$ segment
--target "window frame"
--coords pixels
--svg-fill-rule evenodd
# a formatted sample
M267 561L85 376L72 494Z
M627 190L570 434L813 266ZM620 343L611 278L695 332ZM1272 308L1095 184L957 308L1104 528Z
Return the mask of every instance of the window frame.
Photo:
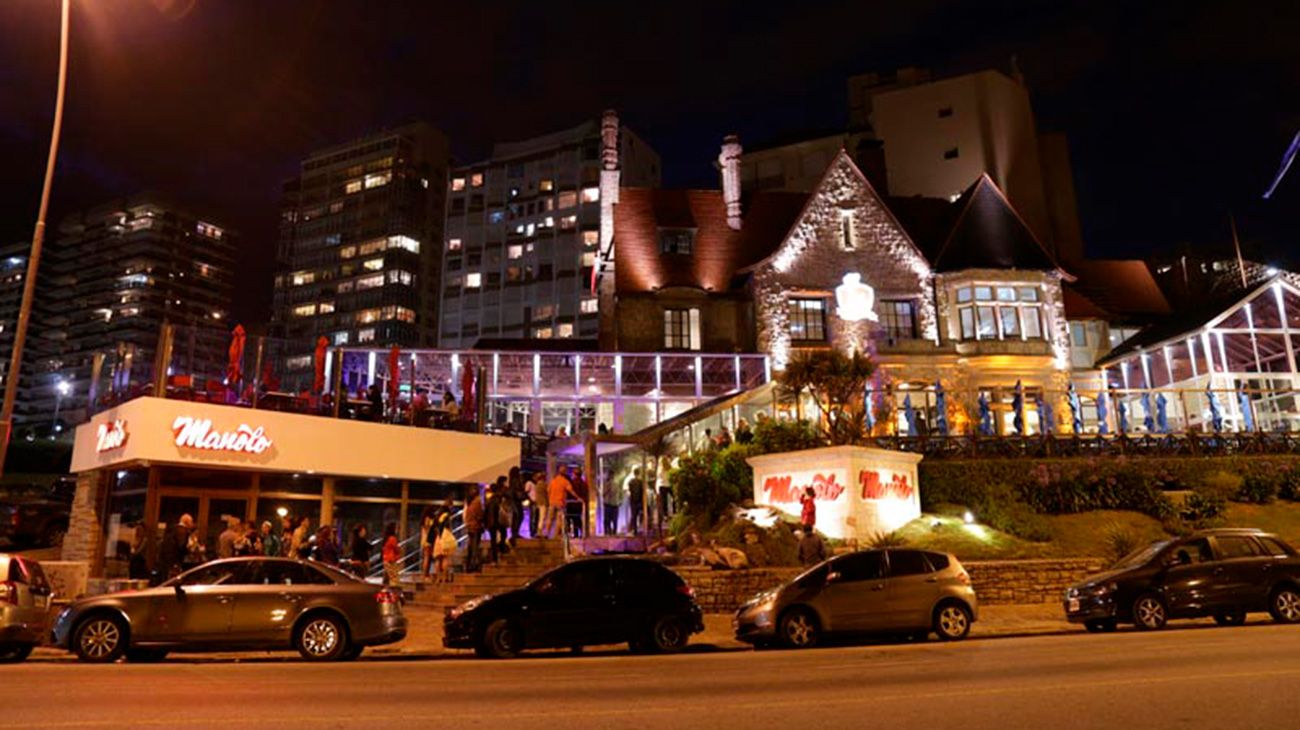
M822 344L827 342L829 338L829 331L827 314L829 309L829 300L825 297L787 297L787 316L788 330L792 343L799 344ZM803 328L803 336L796 335L796 326L801 324ZM810 332L820 331L821 337L809 336ZM815 309L802 306L813 303L818 305ZM816 312L816 322L811 318Z

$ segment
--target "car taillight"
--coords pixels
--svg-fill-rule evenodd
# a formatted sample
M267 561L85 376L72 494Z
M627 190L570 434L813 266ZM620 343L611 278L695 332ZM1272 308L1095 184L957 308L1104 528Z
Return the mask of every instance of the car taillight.
M692 599L696 596L694 590L687 584L683 583L678 585L676 589L678 593Z
M386 590L381 590L375 594L375 599L378 604L399 604L401 599L400 595L392 591Z
M17 584L11 581L0 583L0 603L8 603L16 606L18 600L18 591Z

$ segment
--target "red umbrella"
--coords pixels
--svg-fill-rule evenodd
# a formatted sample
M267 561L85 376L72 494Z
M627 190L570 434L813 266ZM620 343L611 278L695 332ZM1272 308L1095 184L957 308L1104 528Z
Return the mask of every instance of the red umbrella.
M244 352L246 337L245 331L242 325L237 324L232 332L232 339L228 350L229 360L226 374L227 384L230 388L237 390L238 383L242 378L242 360Z
M388 392L390 403L390 407L396 405L399 393L400 377L400 352L397 345L392 345L390 349L388 360Z
M461 414L462 420L472 421L475 413L474 376L472 363L466 361L462 366L462 374L461 383L462 393Z
M325 366L328 341L324 336L318 338L314 355L314 373L313 394L321 394L325 389Z
M263 365L261 377L261 385L265 391L278 391L280 386L279 380L275 375L273 369L273 363L268 359Z

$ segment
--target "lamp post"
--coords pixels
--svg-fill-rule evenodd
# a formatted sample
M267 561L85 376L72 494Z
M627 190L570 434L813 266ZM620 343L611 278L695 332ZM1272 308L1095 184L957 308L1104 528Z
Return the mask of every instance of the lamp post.
M66 380L60 378L57 382L55 387L56 395L56 403L52 423L52 431L56 433L62 430L58 422L61 406L62 399L70 393L71 389L71 384Z
M70 0L61 0L61 17L59 67L54 118L41 199L25 276L24 287L15 332L9 367L6 374L3 403L0 407L0 476L3 471L12 429L12 419L21 367L23 349L30 317L46 223L46 218L57 157L63 115L68 63Z

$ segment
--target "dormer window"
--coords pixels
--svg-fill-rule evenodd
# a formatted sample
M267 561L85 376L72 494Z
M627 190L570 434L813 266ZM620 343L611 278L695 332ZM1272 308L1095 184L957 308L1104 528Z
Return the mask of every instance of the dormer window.
M660 229L659 234L660 250L662 254L668 254L691 255L693 250L694 229Z
M856 249L856 243L854 229L854 211L848 208L840 209L840 239L843 250L848 251L852 251Z

